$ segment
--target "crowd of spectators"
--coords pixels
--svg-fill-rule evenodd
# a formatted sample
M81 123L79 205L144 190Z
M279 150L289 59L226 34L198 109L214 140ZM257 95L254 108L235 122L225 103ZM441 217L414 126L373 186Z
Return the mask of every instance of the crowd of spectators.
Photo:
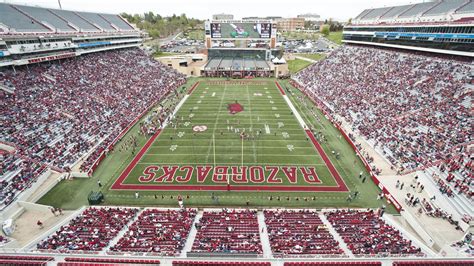
M257 212L252 210L235 210L224 209L221 211L205 211L200 221L196 223L197 233L192 249L193 252L214 253L235 253L262 254L262 248L260 238L257 216Z
M404 238L396 228L386 224L377 211L371 210L363 211L351 210L337 210L325 213L328 220L342 238L354 255L358 256L369 255L421 255L421 249L414 246L411 241Z
M474 71L472 62L464 62L448 59L384 49L354 46L344 46L332 53L328 58L301 71L294 78L306 87L308 95L323 103L332 114L343 118L352 125L353 129L372 142L375 147L379 147L388 159L401 170L412 170L440 160L448 154L472 141L472 124L469 119L471 115L471 93L465 85L473 80L470 74Z
M12 89L13 93L7 93L0 89L0 96L2 103L0 121L2 128L0 135L0 141L13 144L17 150L13 151L15 159L2 164L2 171L14 168L23 168L22 175L17 178L21 183L2 182L1 187L4 201L13 198L11 194L15 194L15 190L21 190L38 176L34 174L38 164L62 170L69 170L80 158L87 156L81 167L82 171L87 172L93 164L124 129L140 115L170 92L182 85L186 80L184 76L151 58L138 48L133 48L89 54L74 58L13 69L3 69L0 73L0 85ZM23 158L21 166L17 158Z
M307 210L265 210L264 213L270 244L274 256L280 254L284 256L291 255L303 255L326 254L344 254L343 250L339 247L339 243L333 237L319 217L318 212Z
M65 252L76 251L84 251L97 252L102 250L108 246L110 241L123 229L126 224L136 216L138 209L134 208L100 208L90 207L67 224L58 229L54 234L37 244L37 249L41 250Z
M185 77L164 65L152 59L139 49L126 49L90 54L49 64L38 65L15 71L7 70L0 75L0 84L14 88L14 94L3 94L2 100L5 104L1 108L2 113L1 120L3 127L0 139L17 145L18 153L61 168L70 166L104 138L111 142L130 122L169 92L175 89L185 81Z
M14 153L4 151L0 150L0 209L2 209L10 204L18 195L18 193L31 186L39 175L45 171L45 167L43 165L34 162L25 158L20 157Z
M195 218L197 211L196 209L184 209L174 210L148 209L143 211L138 218L128 229L124 236L120 239L116 245L111 248L111 251L130 252L144 252L158 254L165 256L173 256L178 254L183 248Z
M463 153L459 156L444 160L441 164L439 164L438 168L443 175L445 175L445 181L448 183L444 183L444 180L438 177L439 178L439 182L443 182L444 186L440 186L440 190L444 187L449 187L450 193L452 196L453 192L451 185L458 194L464 194L468 199L472 199L474 195L474 171L473 158ZM450 186L447 185L449 182Z

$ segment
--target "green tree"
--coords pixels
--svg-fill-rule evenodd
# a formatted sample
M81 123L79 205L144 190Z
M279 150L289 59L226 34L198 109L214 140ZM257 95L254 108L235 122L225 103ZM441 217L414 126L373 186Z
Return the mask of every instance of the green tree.
M321 28L320 32L326 37L329 35L330 31L330 25L326 24L325 24L321 26Z

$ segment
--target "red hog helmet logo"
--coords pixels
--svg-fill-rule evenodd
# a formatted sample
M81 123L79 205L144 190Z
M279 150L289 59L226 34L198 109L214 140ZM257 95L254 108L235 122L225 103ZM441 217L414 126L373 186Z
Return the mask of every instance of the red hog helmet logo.
M226 109L228 109L230 114L235 114L243 111L244 109L242 105L237 102L230 104L228 104L228 108Z

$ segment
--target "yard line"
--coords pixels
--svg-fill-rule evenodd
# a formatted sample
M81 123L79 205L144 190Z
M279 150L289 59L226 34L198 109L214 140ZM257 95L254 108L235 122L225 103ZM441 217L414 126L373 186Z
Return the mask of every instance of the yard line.
M250 95L248 85L246 85L247 97L248 102L249 106L250 120L250 131L254 130L253 129L253 125L252 116L251 106ZM253 154L254 161L258 161L257 160L255 145L255 141L252 141L253 153ZM243 139L242 141L242 159L243 157ZM243 163L243 158L242 161Z
M221 110L224 99L226 92L227 86L225 83L224 88L224 93L223 91L220 103L218 111L219 110ZM219 111L215 120L213 131L213 135L214 135L216 131L217 125L219 118L219 113L220 115ZM206 162L207 162L209 158L209 154L212 147L209 144L209 146L206 157Z

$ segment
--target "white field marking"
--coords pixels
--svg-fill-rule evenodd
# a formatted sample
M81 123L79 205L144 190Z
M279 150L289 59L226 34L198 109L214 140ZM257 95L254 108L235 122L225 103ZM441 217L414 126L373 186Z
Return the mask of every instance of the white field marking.
M222 94L221 100L220 102L219 109L217 109L221 111L224 100L226 92L227 86L226 82L224 85L224 91ZM219 118L220 112L217 112L217 116L215 119L215 121L212 134L215 135L216 130ZM211 142L210 142L206 156L206 162L208 162L209 157L211 149L213 145L211 145Z
M267 163L263 162L253 163L245 163L244 161L243 165L259 165L280 166L325 166L325 164L318 164L310 163L306 164L290 163ZM154 162L141 162L137 164L146 165L170 165L170 163ZM240 161L239 163L233 162L228 162L224 163L217 163L217 165L223 165L238 166L242 164L242 163ZM176 162L176 164L189 165L206 165L208 164L204 162L200 163L186 163Z
M267 98L271 99L273 97L270 95L268 95Z
M209 146L187 145L182 145L179 147L188 148L192 148L190 147L199 148L206 148ZM267 145L264 147L260 147L263 149L281 149L285 147L281 146L267 146ZM314 147L307 145L309 146L297 146L291 145L295 148L304 149L314 149ZM149 148L151 149L155 148L168 147L168 145L155 145ZM222 146L223 147L225 146L221 145L215 145L218 147ZM248 147L250 146L246 146L244 147ZM246 143L245 141L244 143Z
M252 113L251 108L250 92L249 91L248 85L246 85L247 96L249 108L250 120L250 131L252 131L253 125ZM254 161L257 161L256 152L255 143L256 142L252 141L253 155ZM243 152L242 155L243 157ZM243 143L242 144L243 146Z
M176 106L172 114L169 115L169 117L175 117L176 114L181 107L188 98L189 96L189 94L186 94ZM162 129L164 129L168 124L167 120L169 119L165 119L165 121L162 126Z
M304 154L300 155L290 154L283 154L275 155L274 153L264 154L260 153L259 155L261 155L267 157L284 157L288 156L295 157L307 157L311 156L319 158L321 158L319 155L315 154ZM205 153L181 153L177 154L177 153L170 154L162 153L156 154L148 153L147 156L167 156L171 155L176 156L194 156L192 155L200 156L204 156L207 154ZM241 153L216 153L216 155L223 156L239 156L235 158L241 157Z
M290 136L288 132L282 132L282 134L283 138L288 139L286 138L290 138Z
M285 130L290 132L292 131L297 132L301 132L301 130L299 127L297 128L288 128ZM189 130L189 128L185 127L177 127L176 130ZM228 128L226 127L217 127L216 130L228 130ZM248 124L242 124L240 125L245 127ZM299 124L293 124L292 126L299 126ZM205 134L209 132L201 132ZM162 135L166 135L166 133L162 133ZM277 125L276 125L277 127L279 126ZM254 129L254 127L251 128Z
M184 124L185 127L188 127L190 124L189 120L188 122L187 120ZM178 128L178 129L182 129L180 128L182 127Z
M204 95L201 95L200 98L204 98Z
M185 134L185 132L181 132L183 131L180 132L177 134L179 138L183 137Z
M179 146L177 145L171 145L170 150L174 152L177 148Z
M278 110L278 108L274 106L273 105L272 110Z
M264 90L268 90L268 88L266 87L264 87Z
M199 104L203 101L200 100L196 102L198 103Z
M207 94L207 93L206 89L204 92L203 90L203 94Z
M291 152L296 148L294 146L289 144L290 145L287 145L288 150Z
M269 91L265 91L266 95L267 94L271 93Z
M190 113L192 114L189 114L189 118L190 118L194 117L194 113Z
M205 90L208 90L210 88L206 87Z
M282 122L278 122L278 128L284 127L284 123Z
M295 116L297 120L300 124L300 125L303 129L307 129L308 128L306 124L290 100L287 95L282 95L282 96L287 103L291 110Z
M265 125L265 130L266 134L270 134L271 132L270 133L270 128L266 123Z
M280 118L280 114L275 114L276 119L277 118Z
M215 97L216 93L217 92L213 92L212 95L212 97Z
M266 140L262 139L257 140L260 142L275 142L279 140L271 139ZM235 141L238 139L234 138L229 138L227 139L220 139L218 140L225 141L223 140L230 141ZM298 142L303 142L307 143L309 142L305 139L300 139L302 140L293 140L291 141ZM179 143L187 141L191 142L193 140L188 139L184 139L179 141L181 142ZM314 149L314 147L310 146L308 147L310 147ZM237 142L240 143L240 142L241 141ZM150 148L152 148L151 146Z
M270 100L269 102L272 104L274 104L274 101Z

